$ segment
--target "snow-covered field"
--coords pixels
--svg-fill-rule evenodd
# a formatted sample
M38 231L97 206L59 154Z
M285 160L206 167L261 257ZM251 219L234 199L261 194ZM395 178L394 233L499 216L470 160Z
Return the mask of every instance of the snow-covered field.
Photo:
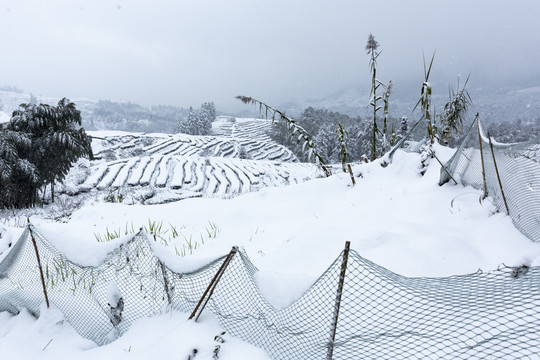
M397 273L410 277L425 276L447 276L474 272L478 269L491 270L502 264L510 266L540 265L540 245L531 242L514 228L509 217L496 211L489 199L479 202L481 192L469 187L451 185L437 186L440 166L433 160L424 177L418 174L419 155L397 151L392 164L383 169L377 162L353 166L357 184L353 187L348 175L342 174L282 187L270 187L230 199L210 198L196 198L158 205L131 205L90 201L72 215L67 223L59 223L34 215L30 220L55 246L72 260L84 264L98 264L117 242L99 243L94 234L103 235L108 231L146 225L149 220L171 224L182 231L185 237L199 238L211 226L216 229L215 236L207 239L190 255L181 257L174 255L174 242L165 260L171 268L187 271L227 253L233 245L242 246L259 270L255 277L262 293L272 305L279 308L287 305L302 295L340 253L346 240L362 256ZM15 316L7 313L0 313L0 348L5 358L119 358L146 359L152 357L167 359L188 359L195 347L199 351L195 359L211 359L216 345L220 345L219 359L268 359L262 351L224 334L225 343L214 342L214 337L223 331L209 313L198 324L187 320L188 314L175 312L137 321L127 334L107 345L100 347L82 338L52 308L36 320L25 311ZM22 229L6 227L0 240L0 260L9 250L8 244L15 242ZM451 156L451 150L436 146L436 153L443 161Z
M181 134L149 134L106 131L88 132L93 137L92 146L95 160L91 161L82 158L67 176L63 183L55 188L57 194L65 194L78 199L91 197L104 198L110 191L114 192L116 202L121 194L121 202L151 204L170 202L193 197L212 197L229 198L240 194L258 190L264 187L296 184L322 175L314 164L299 163L297 158L289 149L272 141L268 135L272 125L270 121L259 119L220 119L213 124L213 132L220 135L206 136L196 136Z

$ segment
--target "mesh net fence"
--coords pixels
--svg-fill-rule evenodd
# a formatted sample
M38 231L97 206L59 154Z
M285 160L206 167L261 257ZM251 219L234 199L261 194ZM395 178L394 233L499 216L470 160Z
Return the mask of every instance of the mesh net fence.
M470 185L478 189L485 189L486 194L491 197L498 210L502 212L508 212L515 226L525 235L534 242L540 242L540 143L536 141L513 144L502 144L492 141L493 149L492 153L488 138L483 132L481 124L476 120L471 126L460 146L453 156L441 170L440 185L451 180L451 177L465 185ZM484 183L483 168L485 169L485 181Z
M135 320L171 309L187 312L193 311L214 279L221 274L212 291L207 293L205 311L213 313L229 333L263 349L274 359L340 359L363 358L399 359L430 358L540 358L540 311L540 267L501 268L492 272L442 278L408 278L393 273L346 249L300 298L285 308L276 309L261 295L254 277L257 270L243 250L218 259L191 273L174 273L153 254L152 238L141 232L109 254L98 268L77 265L55 249L33 226L29 226L0 265L0 310L16 313L23 307L38 316L45 298L36 253L37 248L49 301L63 312L66 318L81 335L100 344L105 344L124 334Z

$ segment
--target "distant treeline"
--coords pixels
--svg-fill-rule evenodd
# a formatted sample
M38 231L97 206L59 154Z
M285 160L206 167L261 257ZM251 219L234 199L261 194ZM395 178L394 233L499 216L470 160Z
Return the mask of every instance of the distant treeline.
M523 121L519 119L513 122L505 121L507 122L499 122L488 124L487 129L491 136L495 138L499 142L505 143L526 142L531 140L540 139L540 116L534 120L530 121Z
M144 107L139 104L107 101L99 101L93 110L84 114L83 125L89 130L116 130L127 131L150 132L163 132L170 133L174 132L181 120L187 118L189 114L189 109L172 106L160 106Z
M294 120L312 136L315 147L326 162L331 163L337 163L341 161L341 146L339 142L338 125L339 123L347 133L345 139L345 147L347 155L347 161L356 161L369 156L372 147L371 140L372 124L371 120L322 109L316 109L312 107L308 107ZM540 139L540 116L532 121L524 121L520 120L514 121L488 123L487 128L491 136L504 143L523 142ZM386 142L384 149L386 151L404 136L416 120L411 118L411 124L405 116L400 119L390 117L388 121L388 127L384 137ZM273 140L291 149L299 159L304 159L305 155L295 138L290 136L286 129L278 124L274 129L271 136ZM468 120L463 130L447 138L447 145L453 147L458 146L470 122ZM384 139L381 133L378 146L382 153Z
M214 102L204 102L199 110L195 110L191 107L187 108L163 105L147 107L132 103L106 101L100 100L94 107L85 111L83 115L83 126L88 130L115 130L124 131L145 132L149 133L154 132L170 133L181 132L196 135L208 135L211 130L211 122L215 119L216 113Z
M316 109L308 106L296 120L297 124L304 128L314 141L314 146L326 163L337 163L341 161L341 145L339 141L339 134L338 125L340 123L345 133L344 142L347 155L347 161L356 161L370 154L372 146L372 121L335 112L324 109ZM379 149L387 150L407 133L408 129L407 117L401 119L389 118L386 134L380 139ZM304 159L305 155L294 136L290 137L286 127L277 125L274 129L272 136L273 140L291 149L299 159Z

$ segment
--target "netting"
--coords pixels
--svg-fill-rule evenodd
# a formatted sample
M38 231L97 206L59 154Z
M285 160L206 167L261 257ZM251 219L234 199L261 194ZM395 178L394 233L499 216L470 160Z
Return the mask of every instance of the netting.
M417 120L409 130L405 136L399 140L396 144L389 152L389 157L392 158L395 152L399 149L409 152L421 152L422 146L426 143L427 139L426 125L426 121L423 115L419 120Z
M540 267L501 268L492 272L442 278L408 278L393 273L363 258L354 251L345 250L300 298L285 308L275 309L259 292L254 276L257 270L243 251L234 252L211 294L205 310L213 313L229 333L264 349L273 359L342 359L365 358L391 359L440 358L482 359L491 358L540 358ZM152 239L141 233L111 253L99 267L92 268L75 265L53 248L33 227L29 226L21 238L0 265L0 311L17 312L22 306L37 315L44 298L32 237L36 240L50 302L64 313L67 319L81 335L104 344L123 334L136 319L170 309L191 312L226 259L222 257L191 273L178 274L170 270L154 255Z
M455 180L479 189L486 189L487 195L492 198L498 210L502 212L508 212L514 224L522 233L535 242L540 242L540 144L536 141L526 143L508 144L493 143L493 154L492 154L488 138L484 134L480 125L474 121L465 138L456 152L441 171L440 186L450 180L449 173ZM485 170L485 186L482 171L482 156ZM496 166L500 177L500 184L496 170ZM482 143L482 151L479 150Z

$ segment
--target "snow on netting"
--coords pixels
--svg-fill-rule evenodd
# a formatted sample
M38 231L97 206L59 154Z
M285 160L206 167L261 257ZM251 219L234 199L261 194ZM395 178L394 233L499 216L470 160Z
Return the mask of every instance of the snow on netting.
M264 349L273 359L342 359L365 358L391 359L434 358L484 359L489 358L540 358L540 267L502 268L491 272L441 278L408 278L393 273L363 258L354 251L345 250L301 298L282 309L275 309L262 296L254 279L256 269L243 251L235 252L225 269L204 310L213 313L229 333ZM124 333L135 319L154 314L169 308L191 312L225 260L221 257L194 272L181 274L171 271L152 252L153 240L141 232L110 254L98 268L76 266L56 250L30 225L21 238L0 265L0 311L16 312L24 306L37 315L44 296L31 235L35 238L44 270L50 302L64 313L67 319L81 335L103 344Z
M493 199L498 211L507 212L506 207L497 176L495 165L496 163L508 209L509 214L516 228L533 241L540 242L540 143L536 141L512 144L501 144L493 141L493 152L495 156L495 162L490 147L488 137L484 134L480 123L473 122L466 136L454 155L441 170L440 185L450 180L450 173L455 180L465 185L470 185L478 189L484 189L484 184L482 172L482 154L485 170L485 183L487 194ZM482 143L482 153L480 149L480 138Z

